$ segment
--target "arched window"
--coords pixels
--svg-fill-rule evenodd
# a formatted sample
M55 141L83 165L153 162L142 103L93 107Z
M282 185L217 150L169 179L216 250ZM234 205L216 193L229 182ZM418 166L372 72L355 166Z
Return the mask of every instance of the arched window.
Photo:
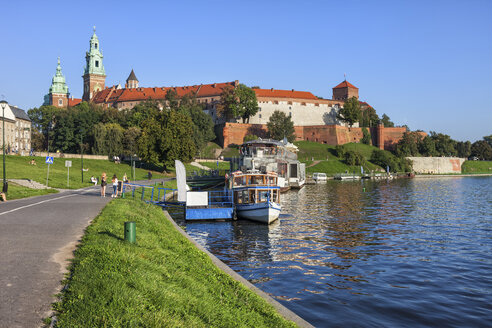
M95 62L95 67L99 67L99 62L97 59Z
M61 106L63 106L63 100L61 99L58 100L58 105Z

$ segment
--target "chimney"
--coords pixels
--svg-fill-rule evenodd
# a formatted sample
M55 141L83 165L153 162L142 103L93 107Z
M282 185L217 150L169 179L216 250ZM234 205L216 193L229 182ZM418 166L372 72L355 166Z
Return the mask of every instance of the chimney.
M294 92L294 89L292 89L292 92Z
M234 81L234 85L236 88L239 84L239 81L237 80Z
M271 91L274 91L274 88L271 88Z
M214 83L213 85L214 89L216 87L216 83Z

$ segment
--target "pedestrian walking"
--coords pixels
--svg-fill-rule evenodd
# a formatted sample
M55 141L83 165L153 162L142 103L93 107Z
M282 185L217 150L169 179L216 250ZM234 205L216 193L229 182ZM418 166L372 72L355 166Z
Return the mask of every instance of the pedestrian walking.
M118 189L117 191L118 185L118 180L116 174L114 174L112 178L113 192L111 197L114 198L116 198L118 194Z
M103 172L101 178L101 197L105 197L107 182L107 177L105 172Z

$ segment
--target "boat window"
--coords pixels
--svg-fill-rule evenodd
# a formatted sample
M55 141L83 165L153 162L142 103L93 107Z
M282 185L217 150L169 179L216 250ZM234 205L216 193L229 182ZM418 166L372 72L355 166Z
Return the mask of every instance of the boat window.
M272 201L277 202L278 202L278 192L277 190L273 190L272 192L273 194Z
M266 202L268 199L268 195L269 191L267 190L263 190L258 192L259 196L258 202Z

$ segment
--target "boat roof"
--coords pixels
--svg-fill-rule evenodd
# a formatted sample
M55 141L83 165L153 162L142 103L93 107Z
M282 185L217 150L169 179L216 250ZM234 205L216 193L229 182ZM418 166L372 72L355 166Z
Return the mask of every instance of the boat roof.
M245 145L262 144L272 144L278 146L284 147L285 145L280 141L273 139L258 139L254 140L245 142L241 145Z

